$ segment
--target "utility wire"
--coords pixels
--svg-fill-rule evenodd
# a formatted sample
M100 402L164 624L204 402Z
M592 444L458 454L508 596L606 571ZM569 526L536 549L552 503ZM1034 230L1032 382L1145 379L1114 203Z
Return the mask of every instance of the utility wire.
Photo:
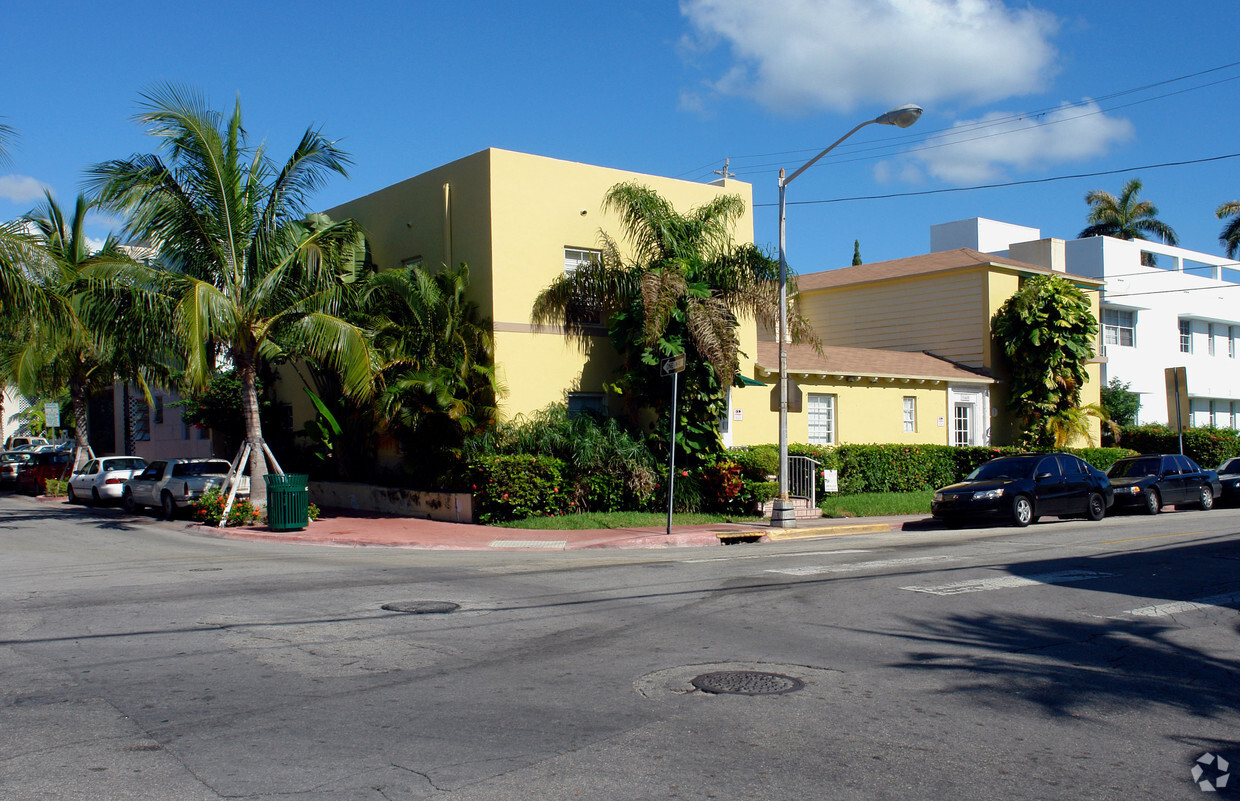
M1240 153L1235 153L1183 161L1168 162L1110 170L1057 176L999 183L875 195L845 197L819 200L787 201L785 205L815 205L868 200L875 200L934 195L1049 183L1061 181L1105 176L1123 173L1171 167L1176 167L1215 162L1229 159L1240 158ZM752 204L756 207L777 207L777 203Z

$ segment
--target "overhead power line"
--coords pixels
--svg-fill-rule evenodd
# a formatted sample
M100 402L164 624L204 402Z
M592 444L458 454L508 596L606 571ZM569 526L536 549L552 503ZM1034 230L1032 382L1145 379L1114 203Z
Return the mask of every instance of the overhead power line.
M815 205L870 200L888 199L934 195L1049 183L1062 181L1096 177L1163 168L1186 166L1220 161L1229 159L1240 158L1240 153L1222 155L1182 161L1168 162L1086 173L1082 173L999 183L875 195L855 196L815 200L787 201L786 205ZM777 206L777 203L754 204L754 208Z

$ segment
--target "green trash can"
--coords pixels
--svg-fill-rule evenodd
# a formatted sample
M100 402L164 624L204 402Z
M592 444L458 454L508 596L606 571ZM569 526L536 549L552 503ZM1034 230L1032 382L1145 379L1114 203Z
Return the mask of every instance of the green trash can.
M268 529L274 531L295 531L304 529L309 524L308 474L266 474L264 478L267 489L267 509Z

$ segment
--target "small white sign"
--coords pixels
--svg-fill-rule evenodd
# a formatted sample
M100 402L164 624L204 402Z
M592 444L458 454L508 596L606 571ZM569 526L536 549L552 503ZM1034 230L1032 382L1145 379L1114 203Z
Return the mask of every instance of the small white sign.
M838 470L832 469L825 469L822 471L824 484L824 492L835 493L839 492L838 485Z
M45 403L44 408L45 426L49 428L60 428L60 408L58 403Z
M945 417L941 416L937 418L937 423L938 427L944 427L945 425Z
M738 408L733 410L733 419L736 421L743 421L743 410Z

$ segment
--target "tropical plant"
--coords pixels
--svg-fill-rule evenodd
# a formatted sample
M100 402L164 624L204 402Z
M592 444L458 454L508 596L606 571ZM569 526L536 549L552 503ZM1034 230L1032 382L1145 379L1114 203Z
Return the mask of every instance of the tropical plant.
M683 214L653 190L631 182L613 185L603 199L604 210L618 215L622 234L630 246L631 258L623 258L617 241L603 233L603 257L553 281L537 298L531 315L536 325L559 324L583 340L596 330L599 319L605 319L611 343L622 358L621 375L609 389L621 395L629 421L637 426L641 408L652 408L663 421L670 394L658 370L661 359L685 353L686 369L680 376L680 396L676 446L697 462L722 448L716 425L724 406L726 389L736 379L739 359L738 318L748 316L773 325L778 316L777 264L753 245L733 245L732 229L745 210L740 197L726 194ZM813 334L799 314L789 313L790 330L797 341L812 340ZM665 425L658 423L653 430L657 439L664 436Z
M1097 323L1085 294L1070 282L1057 276L1041 275L1030 279L1000 307L992 320L992 332L1010 367L1009 404L1024 427L1025 445L1048 446L1054 439L1052 419L1080 406L1081 389L1087 380L1086 363L1093 357Z
M1127 240L1148 240L1153 235L1169 245L1178 245L1178 237L1171 227L1157 218L1158 210L1150 201L1137 199L1142 187L1140 180L1134 177L1126 183L1119 197L1102 190L1092 190L1085 195L1085 200L1091 208L1087 218L1088 226L1079 233L1079 237L1107 236ZM1153 254L1142 253L1142 264L1153 265L1156 261Z
M1129 426L1135 424L1140 406L1140 394L1130 391L1130 383L1122 381L1118 378L1112 378L1107 385L1100 389L1102 406L1113 423L1121 427Z
M145 378L153 373L148 365L141 365L132 359L130 349L101 329L92 329L82 320L76 289L83 271L101 265L131 264L111 236L99 251L92 252L84 230L85 220L93 205L79 194L71 218L67 218L49 191L42 205L25 217L33 231L25 274L28 284L48 301L51 317L30 316L9 322L10 335L0 342L0 374L13 380L20 391L29 396L42 396L67 387L74 425L76 468L92 456L88 433L88 403L91 395L111 385L118 376L137 381L149 396Z
M1235 259L1240 253L1240 200L1233 200L1220 205L1215 212L1218 219L1232 218L1225 223L1218 240L1225 248L1225 252L1228 258Z
M491 430L498 418L497 400L505 391L496 378L489 321L481 318L476 304L466 298L471 280L467 264L433 271L421 265L379 273L370 280L363 298L380 363L377 372L378 397L383 417L396 432L420 453L414 468L431 468L449 473L463 465L465 441ZM442 477L423 475L424 480Z
M1104 427L1111 428L1112 422L1101 404L1090 404L1085 406L1077 406L1062 408L1047 417L1045 422L1046 433L1052 438L1054 447L1059 450L1068 447L1077 441L1084 440L1090 448L1096 445L1092 432L1091 419L1099 420Z
M267 470L256 383L264 363L306 355L340 374L345 393L366 397L372 390L372 355L363 329L341 318L353 299L355 282L364 275L365 243L361 229L351 220L333 222L324 215L306 215L309 196L333 174L346 175L347 156L317 130L307 129L291 155L281 165L270 159L264 146L250 146L243 128L240 100L227 117L208 108L203 95L172 84L144 95L138 120L159 140L167 161L156 153L105 162L90 169L88 184L104 207L127 215L126 233L158 249L156 264L93 272L88 295L97 322L113 320L107 311L118 297L128 299L132 313L125 325L159 328L168 333L185 363L185 381L190 388L203 386L215 371L217 356L227 360L241 378L253 500L265 503L264 475Z

